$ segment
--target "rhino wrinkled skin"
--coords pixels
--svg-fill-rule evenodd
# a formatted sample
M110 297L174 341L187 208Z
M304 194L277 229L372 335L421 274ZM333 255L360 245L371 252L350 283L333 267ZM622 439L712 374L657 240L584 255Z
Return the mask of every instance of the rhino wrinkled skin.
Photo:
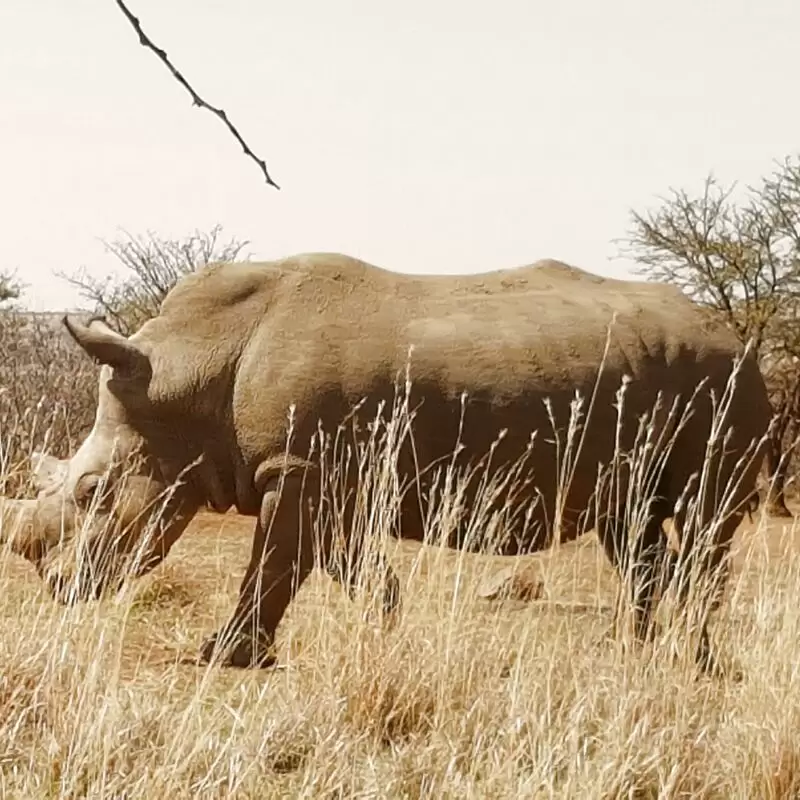
M86 325L64 318L74 341L102 365L94 429L68 462L42 456L37 465L39 496L33 501L2 500L4 530L13 532L12 550L31 560L56 597L66 601L96 597L105 588L118 588L123 567L136 555L135 574L143 574L162 561L200 507L236 511L256 518L252 551L235 610L225 628L203 644L202 657L240 666L269 665L276 628L300 584L318 562L346 584L341 567L357 561L365 543L352 536L347 549L335 548L329 491L309 446L319 430L364 442L382 401L389 409L406 390L414 424L398 450L397 471L402 487L394 534L421 541L438 466L461 468L491 458L486 470L522 464L512 488L498 494L495 508L503 510L501 554L539 551L553 542L559 466L549 414L565 429L576 392L592 403L584 407L585 433L562 504L558 538L566 542L594 528L612 562L621 570L628 528L623 524L626 472L621 468L615 490L597 496L598 466L610 464L617 439L630 449L642 415L661 397L662 408L684 408L694 392L693 414L678 432L666 414L653 417L661 435L675 434L638 546L633 597L638 633L644 637L652 614L654 570L667 559L663 521L673 517L687 565L692 559L693 535L684 524L688 497L703 500L702 524L714 517L713 491L745 464L703 569L721 565L734 531L752 500L771 411L761 373L749 354L741 363L726 420L729 428L717 475L700 498L696 475L703 465L712 425L711 390L721 397L741 348L734 335L673 288L660 284L605 279L555 261L473 275L403 275L338 254L309 254L272 262L215 264L180 280L164 301L160 313L127 339L96 319ZM465 540L467 516L449 533L448 546L476 549L482 537ZM397 579L384 561L387 611L398 603ZM338 503L338 530L348 536L353 505ZM467 511L477 496L485 471L466 484ZM615 406L623 379L627 380L619 425ZM157 512L159 521L147 543L141 537ZM358 476L355 468L345 470L346 485L352 487ZM709 658L704 624L700 658Z

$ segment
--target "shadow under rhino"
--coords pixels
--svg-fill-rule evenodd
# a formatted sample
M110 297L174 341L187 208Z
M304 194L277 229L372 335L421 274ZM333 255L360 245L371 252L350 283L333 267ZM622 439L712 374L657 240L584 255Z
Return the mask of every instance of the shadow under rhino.
M233 613L223 629L203 643L202 657L241 667L272 664L275 631L296 591L317 564L354 592L376 518L396 536L420 540L436 527L445 546L480 551L496 533L493 552L509 556L540 550L595 528L610 560L620 572L630 571L636 635L649 636L657 580L698 567L703 574L720 576L734 531L752 498L771 412L762 376L752 356L743 357L735 336L670 286L605 279L555 261L473 275L401 275L337 254L311 254L272 262L216 264L181 280L164 300L160 313L127 339L96 318L86 325L63 319L77 345L102 364L97 413L92 431L69 460L39 459L37 499L0 501L1 520L12 549L33 563L55 597L67 603L117 589L127 571L141 576L163 560L200 507L236 511L256 518L251 556ZM377 431L397 441L383 480L393 487L388 508L360 489L381 471L366 472L360 459L374 443ZM388 563L378 562L386 612L399 601L399 584ZM646 413L653 441L643 450L648 466L644 473L632 459ZM577 424L578 447L564 466L577 394L588 401ZM668 558L663 522L671 517L681 543L677 558ZM704 616L697 658L705 669L712 665ZM399 403L407 421L379 420ZM615 464L613 480L597 481L600 467ZM711 530L711 548L700 552L699 535ZM713 408L726 396L723 420ZM335 470L324 465L331 454L339 459ZM645 507L631 525L633 504Z

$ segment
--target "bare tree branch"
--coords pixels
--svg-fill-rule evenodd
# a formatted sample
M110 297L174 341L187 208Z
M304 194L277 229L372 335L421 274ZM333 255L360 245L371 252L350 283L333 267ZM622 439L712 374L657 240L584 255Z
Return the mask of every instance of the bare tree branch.
M752 343L768 385L776 423L771 430L768 466L771 478L767 504L773 513L787 513L784 491L795 454L800 423L800 154L776 163L774 172L735 196L736 183L725 187L709 174L700 193L672 189L653 210L631 213L631 227L620 251L634 257L641 275L675 284L692 299L722 317L742 342Z
M240 134L237 129L230 121L226 113L223 109L212 106L201 97L172 63L163 49L158 47L144 32L138 18L132 13L123 0L115 0L118 6L136 32L141 45L151 50L165 65L179 84L183 86L190 95L194 106L206 109L221 119L241 146L245 155L251 158L260 168L268 184L277 189L281 189L270 176L264 160L259 158L251 149Z
M238 259L248 242L233 237L228 242L220 240L221 226L217 225L208 232L197 231L182 239L163 239L150 232L147 236L134 236L124 230L124 237L111 242L104 242L107 251L116 258L127 274L124 278L110 276L105 279L96 279L83 268L72 275L61 272L56 275L78 289L81 295L92 303L94 312L103 314L112 327L125 335L133 334L147 320L158 314L164 297L180 278L214 262L226 262Z

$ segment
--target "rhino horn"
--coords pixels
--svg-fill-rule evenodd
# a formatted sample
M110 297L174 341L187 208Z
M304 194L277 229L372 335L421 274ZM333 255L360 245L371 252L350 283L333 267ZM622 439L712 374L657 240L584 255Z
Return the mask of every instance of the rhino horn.
M70 335L84 351L100 363L109 365L123 372L132 372L148 363L147 356L132 342L127 338L111 329L101 317L92 318L87 325L71 320L68 315L64 315L62 321Z

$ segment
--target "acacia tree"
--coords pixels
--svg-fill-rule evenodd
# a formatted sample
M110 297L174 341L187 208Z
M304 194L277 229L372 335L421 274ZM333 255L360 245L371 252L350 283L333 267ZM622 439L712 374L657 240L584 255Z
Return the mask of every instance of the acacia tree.
M769 388L774 414L766 460L769 481L767 512L777 516L790 516L785 500L785 488L800 426L800 211L800 157L788 157L756 186L739 191L737 184L723 186L710 174L701 193L694 196L683 190L671 190L655 210L631 213L632 224L623 242L623 251L635 257L640 275L674 284L711 313L720 314L742 343L749 344L759 360Z
M162 239L150 232L145 236L135 236L128 233L112 242L104 242L107 251L113 255L124 269L125 277L110 276L100 281L82 268L72 275L61 273L58 275L77 288L81 295L91 303L95 312L104 316L110 325L126 336L132 334L147 320L158 314L161 302L179 278L214 262L225 262L237 259L248 242L232 238L223 241L221 226L217 225L207 233L197 231L181 239Z

